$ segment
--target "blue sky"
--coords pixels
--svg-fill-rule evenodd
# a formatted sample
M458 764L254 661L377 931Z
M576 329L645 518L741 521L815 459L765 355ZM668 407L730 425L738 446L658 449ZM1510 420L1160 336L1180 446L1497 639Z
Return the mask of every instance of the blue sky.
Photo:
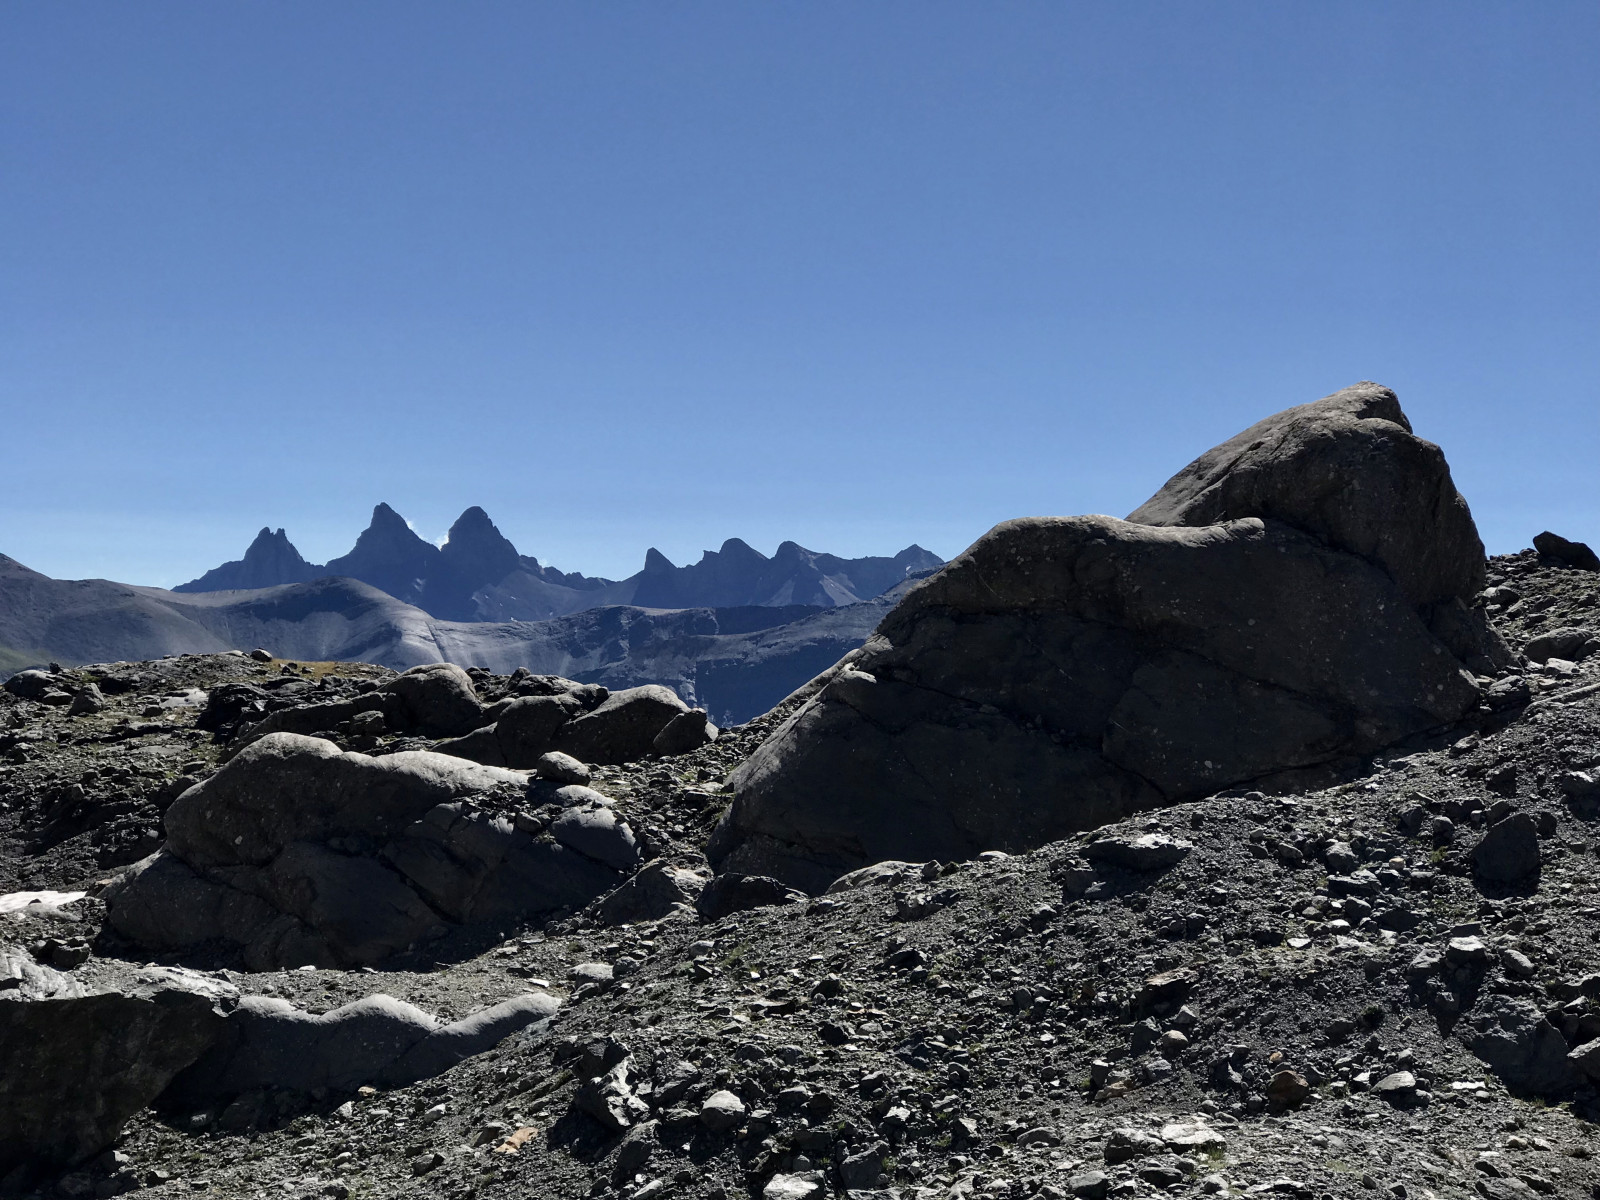
M1591 3L809 3L29 3L0 0L0 550L50 575L173 585L238 552L269 522L318 562L346 550L380 499L436 538L466 505L482 504L523 551L568 570L624 576L653 544L681 563L735 535L768 552L785 537L840 554L888 553L914 541L950 557L998 520L1039 513L1127 512L1198 453L1267 413L1369 377L1396 387L1419 432L1443 445L1492 552L1519 549L1544 527L1599 543L1600 8Z

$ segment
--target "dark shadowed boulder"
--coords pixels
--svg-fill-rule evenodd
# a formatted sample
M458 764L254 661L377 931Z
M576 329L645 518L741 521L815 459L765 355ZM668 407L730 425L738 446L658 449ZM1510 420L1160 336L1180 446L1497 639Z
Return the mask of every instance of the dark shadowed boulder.
M117 980L101 977L93 987L36 963L17 946L0 946L0 1143L0 1175L22 1164L70 1166L95 1156L111 1145L125 1120L154 1100L175 1076L208 1049L223 1028L225 1010L238 999L230 986L187 971L154 967L133 970Z
M700 891L694 907L705 920L714 921L738 912L758 908L799 902L805 898L803 894L770 876L747 875L731 872L716 876Z
M822 686L728 781L737 795L708 848L718 867L819 890L843 872L883 859L948 860L991 849L1022 850L1158 805L1198 798L1245 782L1368 753L1419 732L1448 725L1476 707L1480 695L1472 675L1430 627L1431 611L1482 579L1481 547L1436 448L1413 437L1387 390L1374 388L1297 410L1198 462L1130 523L1101 517L1027 519L1000 525L935 576L910 590L866 644L826 676ZM1184 527L1214 510L1291 492L1297 474L1312 480L1293 522L1273 515Z
M494 723L474 730L464 736L440 743L437 748L439 752L493 765L532 770L554 745L557 731L587 709L580 697L564 694L516 698L502 709Z
M652 741L652 752L659 756L668 757L688 753L715 740L719 732L717 728L708 718L704 710L697 709L680 713L669 721Z
M1533 538L1534 547L1543 559L1574 569L1590 571L1600 571L1600 558L1591 547L1584 543L1572 541L1546 530Z
M1159 833L1151 833L1140 835L1111 836L1092 841L1085 847L1084 856L1091 861L1105 862L1125 869L1142 872L1162 870L1175 865L1192 851L1193 844Z
M1472 851L1474 873L1479 878L1490 883L1509 884L1529 879L1540 872L1541 858L1535 819L1527 813L1514 813L1490 827Z
M1510 658L1477 604L1486 572L1484 550L1466 502L1457 491L1440 447L1415 436L1392 389L1364 381L1312 403L1285 410L1262 421L1196 459L1129 516L1129 521L1160 526L1204 526L1247 517L1276 518L1377 564L1390 574L1407 600L1458 657L1483 659L1476 667L1506 666Z
M617 925L656 920L669 915L681 905L692 905L706 883L704 877L686 869L677 868L660 859L647 864L614 891L594 903L589 909L601 923Z
M37 701L57 687L57 680L46 671L34 669L19 672L5 681L4 690L20 698Z
M556 734L554 747L587 763L612 764L634 761L655 752L655 741L673 721L692 710L670 689L657 684L614 691L598 707L563 726Z
M109 925L138 946L179 951L208 943L235 944L251 969L371 964L446 932L451 924L530 916L577 908L617 887L637 860L632 830L608 811L606 798L587 788L532 781L525 775L430 752L404 752L378 758L340 751L330 742L280 732L254 742L209 779L183 793L167 812L168 840L162 851L129 869L106 893ZM511 819L517 810L546 804L581 810L570 820L559 816L549 832L525 832Z
M1570 1060L1567 1041L1533 1003L1525 999L1493 994L1486 996L1465 1021L1459 1036L1466 1046L1508 1086L1516 1091L1556 1097L1570 1091L1582 1078L1577 1064Z
M380 690L398 698L410 719L408 724L427 737L460 736L481 725L482 707L470 678L462 668L451 663L431 663L412 668L382 686Z

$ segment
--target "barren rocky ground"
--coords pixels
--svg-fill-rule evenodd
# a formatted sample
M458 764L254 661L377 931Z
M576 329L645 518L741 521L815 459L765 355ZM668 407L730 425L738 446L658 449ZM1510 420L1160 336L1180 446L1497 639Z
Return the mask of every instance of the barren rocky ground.
M0 1193L21 1196L579 1196L625 1200L1054 1200L1171 1195L1338 1197L1600 1196L1600 586L1600 558L1545 532L1526 553L1488 560L1439 448L1416 437L1391 390L1366 382L1262 421L1183 469L1131 519L1037 518L1005 523L899 600L869 641L761 718L721 732L673 693L429 663L400 674L363 664L284 662L263 650L16 674L0 698Z
M414 1086L250 1095L217 1109L145 1109L112 1151L87 1167L10 1180L18 1194L377 1195L810 1196L823 1190L1004 1198L1176 1194L1346 1196L1588 1195L1600 1185L1593 1126L1600 1109L1592 1075L1549 1100L1541 1061L1513 1012L1545 1017L1574 1046L1600 1037L1600 791L1600 655L1508 671L1464 725L1391 749L1332 785L1296 794L1228 793L1150 813L1021 855L872 869L827 893L706 920L687 906L658 921L612 926L588 910L533 927L477 929L379 968L248 973L224 961L196 964L244 993L280 997L316 1014L382 992L451 1020L534 989L564 1000L555 1019ZM230 753L229 742L196 725L225 684L252 683L276 697L323 698L388 676L376 668L201 656L65 672L63 691L97 680L106 708L70 716L65 705L2 699L4 891L87 890L85 900L3 918L5 938L88 981L117 962L117 941L102 931L98 881L160 844L164 807ZM704 872L698 848L725 804L720 784L784 714L779 711L687 755L597 769L593 779L658 857ZM1541 565L1532 552L1490 561L1491 612L1514 647L1555 629L1600 627L1595 574ZM1538 873L1512 884L1486 878L1477 848L1511 814L1526 814L1537 841ZM491 702L512 680L479 675L479 695ZM416 743L379 737L374 754Z

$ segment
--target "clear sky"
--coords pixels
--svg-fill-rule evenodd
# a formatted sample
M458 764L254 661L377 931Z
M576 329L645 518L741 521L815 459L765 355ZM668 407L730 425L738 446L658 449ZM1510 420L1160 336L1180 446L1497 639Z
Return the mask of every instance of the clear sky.
M913 541L950 557L998 520L1028 514L1129 511L1193 456L1264 415L1368 377L1396 387L1419 432L1443 445L1492 552L1520 549L1543 527L1600 544L1600 5L1584 2L1082 3L485 3L0 1L0 550L50 575L173 585L241 552L261 525L280 526L316 562L345 551L381 499L434 539L465 506L481 503L523 551L564 569L625 576L653 544L681 563L735 535L770 553L783 538L840 554L890 553Z

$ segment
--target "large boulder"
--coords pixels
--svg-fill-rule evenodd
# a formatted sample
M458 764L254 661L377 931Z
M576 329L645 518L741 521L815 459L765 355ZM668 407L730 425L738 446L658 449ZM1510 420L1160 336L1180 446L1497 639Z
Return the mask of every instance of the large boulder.
M1600 558L1590 546L1582 542L1571 541L1550 531L1544 531L1534 537L1533 544L1541 559L1573 569L1589 571L1600 571Z
M42 699L44 695L58 687L57 678L42 670L32 669L18 672L5 681L4 690L23 699L38 701Z
M237 946L252 970L303 965L368 965L447 932L450 925L576 909L618 886L637 858L631 829L605 811L605 797L587 788L532 781L525 775L430 752L404 752L377 758L339 751L331 742L280 732L255 741L212 777L182 793L167 812L168 841L158 853L131 868L106 891L109 926L138 946L181 951L209 943ZM517 813L541 807L556 813L554 833L519 827ZM563 824L559 814L574 807L581 815Z
M718 731L701 709L691 709L671 689L655 684L608 693L606 689L574 684L567 691L522 697L486 709L496 720L465 735L438 744L438 751L486 764L522 769L539 769L547 753L565 754L581 763L615 764L633 761L651 754L664 757L687 753L715 739Z
M1408 603L1457 656L1478 670L1509 664L1509 652L1489 627L1477 598L1485 585L1486 556L1467 503L1455 487L1440 447L1415 436L1393 390L1366 380L1309 404L1291 408L1264 419L1190 463L1128 517L1131 522L1164 526L1206 526L1247 517L1276 518L1379 565L1394 579Z
M647 864L611 893L593 903L588 910L604 925L618 925L656 920L692 905L706 883L706 878L692 871L658 859Z
M561 727L556 733L553 748L569 754L586 763L615 764L633 761L658 752L656 742L681 718L695 712L670 689L660 685L647 685L614 692L599 707ZM716 734L702 711L677 726L663 741L666 753L681 753L710 741ZM699 723L698 738L685 724Z
M123 979L100 978L93 987L36 963L17 946L0 946L0 1143L0 1175L24 1164L70 1166L99 1154L111 1145L124 1122L163 1092L174 1077L202 1055L217 1039L238 993L230 986L191 972L155 967L133 970Z
M374 690L352 698L317 701L279 708L248 727L251 739L280 731L308 735L332 731L359 714L370 712L382 713L386 729L434 738L451 738L465 735L484 724L484 710L470 677L458 666L448 663L434 663L417 666L383 683ZM202 727L219 729L238 722L253 707L264 703L265 692L252 688L259 696L239 691L225 692L214 710L209 703L200 720Z
M436 746L439 752L482 763L519 769L535 769L543 756L552 750L558 730L587 710L580 697L568 694L522 697L514 700L500 711L496 720L461 737L448 740Z
M1458 1035L1471 1052L1484 1062L1505 1084L1516 1091L1548 1096L1564 1096L1581 1082L1582 1074L1577 1063L1571 1059L1565 1037L1530 1000L1491 994L1465 1019Z
M450 663L432 663L411 668L382 686L379 690L395 697L407 712L412 726L428 737L457 736L469 732L480 724L482 708L471 679L461 667Z
M1144 809L1378 750L1411 735L1454 723L1479 703L1476 679L1436 633L1437 617L1482 578L1481 547L1435 448L1413 437L1386 388L1341 394L1268 422L1193 466L1130 522L1101 517L1025 519L1000 525L935 576L912 588L864 646L827 674L805 704L729 779L736 798L713 836L708 853L721 870L768 875L815 892L844 872L878 861L962 858L989 849L1027 849ZM1279 457L1313 480L1301 509L1192 527L1209 508L1289 496L1294 476ZM1374 465L1370 479L1350 445L1363 446ZM1268 445L1282 452L1252 467Z

